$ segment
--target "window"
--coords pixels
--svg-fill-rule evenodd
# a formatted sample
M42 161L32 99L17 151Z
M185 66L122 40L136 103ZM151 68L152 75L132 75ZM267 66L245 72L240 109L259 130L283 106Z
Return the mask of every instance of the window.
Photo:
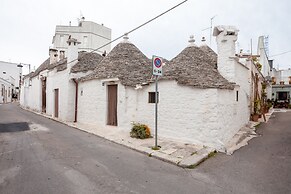
M238 103L239 92L240 91L236 91L236 100Z
M155 92L149 92L148 104L149 103L155 103L156 102L155 98ZM157 93L158 97L158 101L157 102L159 102L159 92Z

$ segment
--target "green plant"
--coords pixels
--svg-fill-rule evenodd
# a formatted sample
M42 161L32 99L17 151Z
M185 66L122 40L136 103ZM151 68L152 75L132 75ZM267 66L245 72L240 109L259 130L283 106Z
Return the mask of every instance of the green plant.
M261 71L262 70L262 66L258 61L256 64L257 68Z
M130 134L131 137L136 138L143 139L151 137L150 129L147 125L138 123L133 123L133 124Z
M267 84L265 83L260 84L262 85L262 90L265 91Z
M273 105L271 101L267 101L267 106L269 110Z
M260 114L261 113L260 108L260 100L255 100L254 103L254 114Z

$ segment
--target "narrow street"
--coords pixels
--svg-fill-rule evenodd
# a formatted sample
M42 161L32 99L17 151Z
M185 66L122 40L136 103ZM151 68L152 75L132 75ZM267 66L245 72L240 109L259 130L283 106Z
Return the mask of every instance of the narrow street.
M223 154L217 154L194 169L185 169L164 162L129 149L98 137L21 109L15 104L0 105L0 193L25 193L29 194L40 193L163 193L285 193L291 193L291 112L281 113L275 113L268 124L262 124L257 131L261 136L252 140L248 146L244 147L230 156Z

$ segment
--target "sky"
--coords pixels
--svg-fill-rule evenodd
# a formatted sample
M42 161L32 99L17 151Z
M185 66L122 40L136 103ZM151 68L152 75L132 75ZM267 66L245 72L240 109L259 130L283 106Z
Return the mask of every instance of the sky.
M240 30L238 39L237 50L242 48L244 52L250 51L252 39L253 52L256 53L258 36L269 36L269 52L270 56L286 52L291 50L291 11L291 0L279 0L275 1L267 0L199 0L189 0L172 11L136 31L129 35L130 41L136 45L142 52L150 58L153 55L158 55L170 60L182 51L188 44L189 36L194 35L197 45L201 45L201 37L205 35L208 45L210 45L210 29L202 30L210 27L210 18L214 17L213 22L213 26L220 25L231 25L235 26ZM0 22L1 26L0 31L0 61L29 64L33 67L37 68L49 55L49 51L55 31L55 25L69 25L70 20L76 26L81 14L85 17L87 21L93 21L99 24L103 24L112 29L112 39L113 39L125 33L183 1L183 0L102 0L84 0L80 1L70 0L1 0L0 5ZM291 52L269 58L274 60L274 66L283 69L291 68ZM211 38L211 47L216 51L216 46L215 37ZM120 40L112 44L112 48L120 41Z

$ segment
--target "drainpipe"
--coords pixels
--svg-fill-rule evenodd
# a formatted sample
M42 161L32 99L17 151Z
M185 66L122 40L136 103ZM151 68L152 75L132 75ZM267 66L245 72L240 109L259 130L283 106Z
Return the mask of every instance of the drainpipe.
M75 117L74 122L77 122L77 118L78 106L78 82L75 78L71 79L74 81L76 87L75 100Z

